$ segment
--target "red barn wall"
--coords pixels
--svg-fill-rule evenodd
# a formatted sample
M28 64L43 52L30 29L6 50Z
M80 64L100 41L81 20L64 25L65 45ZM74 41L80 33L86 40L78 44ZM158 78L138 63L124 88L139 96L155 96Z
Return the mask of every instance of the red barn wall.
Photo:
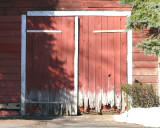
M139 33L135 32L133 32L133 82L135 79L140 81L143 82L154 85L156 90L158 89L158 58L154 56L146 56L143 52L136 48L136 44L139 42L140 43L144 38L145 40L146 34L147 36L147 32L146 30L144 31Z
M21 15L26 13L26 11L31 10L73 10L71 11L78 10L130 10L131 8L127 6L123 7L117 3L117 0L71 0L73 1L67 0L36 0L38 1L33 0L27 1L29 0L1 0L0 3L0 103L11 103L20 102L20 72L21 74L20 67L21 45ZM133 80L137 79L143 82L151 83L157 85L158 81L158 62L156 57L149 57L145 55L135 48L136 43L140 41L143 36L137 33L133 33Z

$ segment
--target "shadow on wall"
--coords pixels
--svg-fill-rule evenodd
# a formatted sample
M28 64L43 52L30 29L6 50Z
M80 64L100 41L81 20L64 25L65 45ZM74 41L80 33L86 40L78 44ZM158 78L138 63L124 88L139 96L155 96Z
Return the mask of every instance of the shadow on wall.
M27 102L32 102L32 100L39 103L35 104L28 103L26 107L28 114L49 115L59 115L61 110L61 104L51 104L54 102L58 102L63 103L63 113L70 114L74 111L73 107L74 101L73 103L74 80L74 42L73 38L74 34L71 30L74 26L74 21L72 17L69 18L65 17L27 17L27 30L61 30L63 33L27 33ZM47 3L51 6L53 4ZM49 102L47 103L42 103L43 102Z
M73 103L74 77L74 65L73 67L74 61L74 41L73 39L74 35L72 30L74 30L74 19L71 17L27 17L27 30L62 30L62 33L27 33L27 101L29 102L33 101L38 102L60 102L64 103L63 112L70 114L74 111L73 108L74 101ZM23 11L34 10L55 10L59 3L58 0L50 1L52 0L43 0L35 1L31 0L27 1L15 0L9 0L5 1L1 1L0 4L10 9L16 10L17 15ZM46 104L36 103L38 104L28 104L26 106L28 114L32 114L36 112L37 114L42 115L46 115L50 114L52 115L56 115L60 114L60 105ZM9 85L13 85L14 87L19 85L20 90L20 81L17 83L9 83ZM5 76L2 74L0 74L0 80L6 80ZM20 49L17 56L20 61ZM20 74L19 74L18 80L20 80ZM20 70L16 71L16 72L20 73ZM19 33L20 33L20 28L18 29Z
M21 63L20 59L21 55L20 49L21 51L20 41L21 23L20 14L22 14L22 11L33 10L46 10L50 9L54 10L57 6L58 4L58 0L51 1L49 0L40 0L35 2L34 0L28 0L30 1L22 0L3 0L1 1L0 2L0 8L1 12L0 14L2 17L0 20L0 30L4 32L0 34L0 48L1 46L0 53L0 57L1 61L0 66L0 88L1 86L0 101L2 103L15 103L20 102L20 96L21 94L20 89L21 84L20 81L21 77L20 75L21 71L20 66L21 68Z

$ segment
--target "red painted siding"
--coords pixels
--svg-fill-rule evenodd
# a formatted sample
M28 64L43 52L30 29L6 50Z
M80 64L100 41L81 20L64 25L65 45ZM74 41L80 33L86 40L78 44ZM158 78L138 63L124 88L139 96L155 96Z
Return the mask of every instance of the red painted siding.
M115 104L119 107L121 99L120 93L121 93L120 89L120 85L127 82L127 62L126 58L127 54L127 38L126 33L93 33L94 30L113 30L124 29L125 23L125 17L109 17L92 16L88 17L80 17L80 31L79 54L79 105L84 106L85 110L89 109L93 109L100 110L102 105L106 105L110 104L112 107ZM112 77L107 77L110 75Z
M66 102L64 103L72 105L73 103L74 78L74 17L29 17L27 25L29 29L38 30L36 29L43 30L47 30L50 26L50 29L55 30L61 30L63 33L49 33L51 34L43 33L28 33L27 36L27 95L28 99L32 101L57 102ZM52 109L56 106L52 105L46 105L46 111L48 107L52 108L47 111L55 114L56 109Z
M20 102L20 97L21 93L20 88L20 72L21 68L20 55L20 33L21 25L20 16L10 16L12 17L4 16L0 16L0 103L11 102Z
M93 29L100 29L102 25L106 29L124 29L125 21L126 21L125 17L117 17L114 23L109 21L114 17L79 17L80 21L80 25L79 66L79 90L82 95L81 99L84 99L84 103L90 105L93 109L95 107L95 103L98 104L95 100L98 96L95 92L105 93L109 90L107 85L116 83L116 94L120 93L118 84L126 82L126 50L124 50L126 46L126 34L122 33L110 34L102 33L104 34L93 34ZM71 0L73 1L65 0L49 0L29 1L25 0L7 1L0 1L0 84L1 92L7 92L5 93L0 93L0 103L16 102L20 102L20 57L21 55L20 51L21 30L21 14L25 13L29 10L106 10L130 10L131 8L127 6L123 7L117 3L117 0ZM39 85L47 89L50 84L52 91L58 84L58 88L63 88L67 85L68 87L73 81L73 52L74 54L73 45L69 43L72 39L71 35L75 32L69 29L62 34L28 34L27 40L32 43L27 44L27 65L30 70L27 70L29 75L33 76L28 82L28 88L39 88L37 83L43 83ZM133 33L133 80L137 79L143 82L151 83L157 86L158 80L158 74L157 70L158 62L156 57L149 57L140 52L135 46L141 39L146 37L146 30L141 33ZM36 19L30 17L28 21L29 24L28 29L43 29L41 28L50 29L59 28L63 30L72 26L74 24L69 22L69 19L63 20L60 18L54 19L50 18L47 20L40 17ZM108 73L115 77L110 77L110 83L108 83ZM48 39L50 43L44 46L43 42L47 42ZM67 78L70 80L66 80L66 72L70 74ZM50 58L48 55L48 46L50 49ZM58 44L53 36L57 38L59 43ZM44 68L44 65L52 65L48 67ZM40 59L35 59L38 54ZM115 46L115 42L121 42ZM124 63L120 64L120 59ZM109 89L113 91L113 86ZM51 95L51 100L55 100ZM88 100L90 97L94 97L92 99ZM80 102L80 107L83 103L83 102ZM69 88L72 90L73 85ZM112 42L109 44L104 42ZM102 42L99 44L95 43L97 42ZM85 109L89 108L85 105ZM112 67L110 69L106 66ZM115 40L112 39L116 36ZM50 61L54 59L56 61ZM59 77L56 77L57 73ZM30 25L34 23L33 26ZM102 97L102 102L104 102Z
M147 30L144 30L144 31L138 34L139 33L133 33L133 82L135 79L138 80L151 84L153 84L156 89L159 89L157 88L158 86L158 58L154 56L148 56L144 55L144 53L138 49L136 47L137 42L139 42L140 44L141 40L143 40L146 36Z

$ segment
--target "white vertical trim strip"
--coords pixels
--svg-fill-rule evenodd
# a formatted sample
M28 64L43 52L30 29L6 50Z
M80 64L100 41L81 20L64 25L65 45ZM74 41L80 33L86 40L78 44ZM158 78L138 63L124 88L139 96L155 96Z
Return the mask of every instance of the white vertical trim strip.
M78 18L76 15L75 20L75 48L74 63L74 107L75 113L73 114L77 115L78 107L78 49L79 51L78 46L78 37L79 39L78 34Z
M131 84L132 84L132 71L133 73L132 65L133 61L132 60L132 30L129 30L127 33L127 54L128 52L127 57L127 63L128 61L127 69L127 73L128 83Z
M27 16L127 16L131 14L131 11L27 11Z
M26 92L26 15L22 15L21 18L21 116L24 116L26 111L25 108L25 104L26 104L25 102L26 98L25 100Z

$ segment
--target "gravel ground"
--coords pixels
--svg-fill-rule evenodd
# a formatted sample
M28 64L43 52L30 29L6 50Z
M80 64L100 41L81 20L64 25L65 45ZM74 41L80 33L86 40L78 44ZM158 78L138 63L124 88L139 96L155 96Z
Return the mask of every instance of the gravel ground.
M81 116L63 116L48 118L50 117L27 117L23 118L23 119L19 117L15 118L1 118L0 121L0 128L106 128L104 127L113 128L125 128L123 127L131 128L135 128L144 127L140 125L121 123L115 122L112 115L83 115Z

